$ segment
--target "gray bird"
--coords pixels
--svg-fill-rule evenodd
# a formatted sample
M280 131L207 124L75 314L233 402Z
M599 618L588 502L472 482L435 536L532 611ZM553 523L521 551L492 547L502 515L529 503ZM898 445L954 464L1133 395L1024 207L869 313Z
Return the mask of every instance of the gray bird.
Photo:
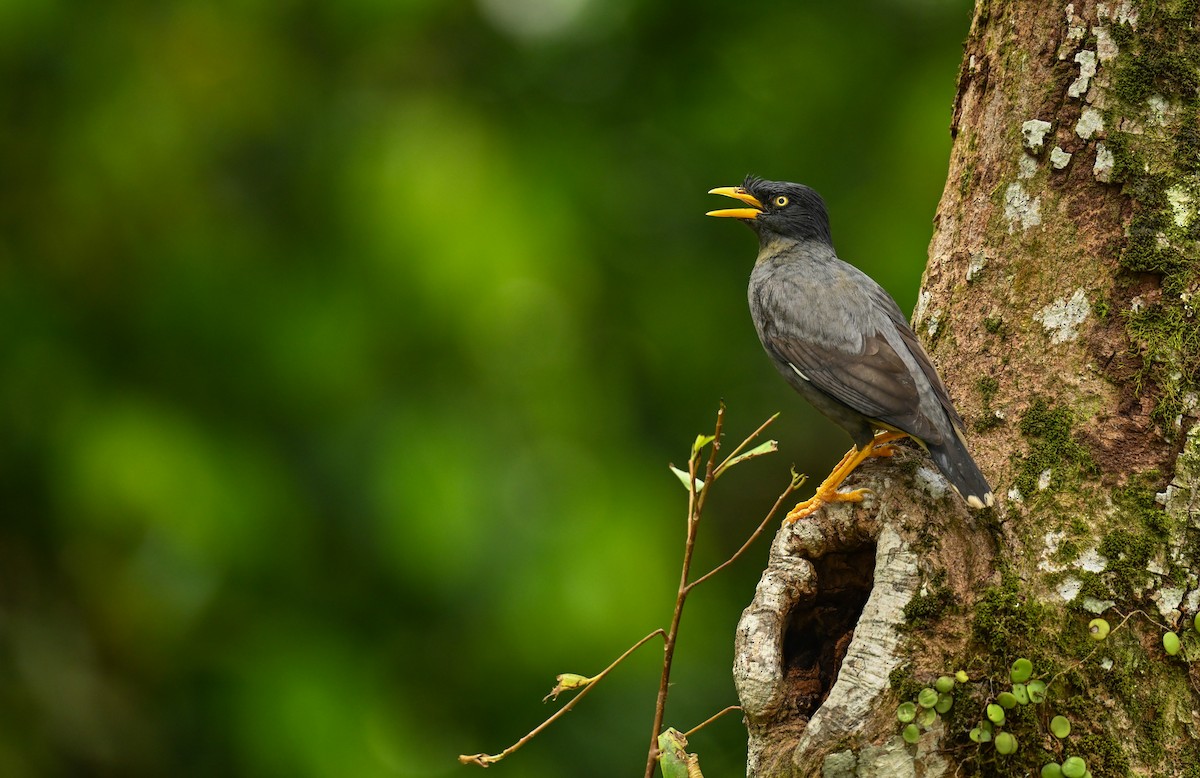
M863 272L839 259L833 248L825 203L815 191L801 184L769 181L748 176L741 187L722 187L709 191L740 200L750 207L715 210L707 215L736 218L749 225L759 237L759 251L750 279L748 294L752 318L763 346L784 378L821 412L848 432L856 445L818 488L815 496L788 513L787 524L809 515L826 502L862 500L864 490L837 492L842 481L866 458L891 455L890 443L909 436L927 450L939 470L971 507L978 509L995 504L991 489L966 447L962 420L953 406L946 388L896 303L882 287Z

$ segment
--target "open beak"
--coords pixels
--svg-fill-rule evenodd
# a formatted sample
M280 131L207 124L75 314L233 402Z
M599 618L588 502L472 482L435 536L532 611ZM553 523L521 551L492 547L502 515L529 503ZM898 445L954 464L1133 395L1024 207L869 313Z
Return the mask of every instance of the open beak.
M738 208L722 209L710 211L705 215L717 217L726 217L752 220L757 218L763 211L763 207L760 201L741 187L720 187L709 190L709 194L718 194L739 200L753 207L749 208Z

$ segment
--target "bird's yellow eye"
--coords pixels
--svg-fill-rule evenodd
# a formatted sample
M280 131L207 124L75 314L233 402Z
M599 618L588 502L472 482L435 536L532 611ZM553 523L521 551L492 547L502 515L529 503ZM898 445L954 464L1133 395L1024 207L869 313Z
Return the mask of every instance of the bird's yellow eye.
M774 205L781 208L786 206L789 202L789 198L783 195L778 195L774 200Z

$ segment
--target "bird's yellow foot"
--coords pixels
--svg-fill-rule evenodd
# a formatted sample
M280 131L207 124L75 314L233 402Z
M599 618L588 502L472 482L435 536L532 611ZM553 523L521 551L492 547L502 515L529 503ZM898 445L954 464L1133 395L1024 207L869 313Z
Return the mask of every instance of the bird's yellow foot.
M830 474L818 487L813 497L799 504L789 512L783 521L784 525L789 525L812 514L826 504L836 502L861 502L870 489L858 489L846 492L838 492L840 485L857 467L869 458L894 455L894 449L890 444L908 436L904 433L894 432L885 432L876 435L872 443L860 450L853 448L846 454Z

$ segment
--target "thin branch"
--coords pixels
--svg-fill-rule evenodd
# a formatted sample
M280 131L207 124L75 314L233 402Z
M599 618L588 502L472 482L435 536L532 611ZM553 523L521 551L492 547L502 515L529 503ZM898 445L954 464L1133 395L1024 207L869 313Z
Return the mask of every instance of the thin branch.
M657 698L644 778L653 778L658 755L658 737L664 721L666 702L669 690L672 661L681 618L688 591L688 581L699 521L709 492L720 444L726 409L723 402L719 405L709 457L705 467L704 488L697 494L695 485L696 473L699 462L699 451L694 452L689 461L689 506L687 520L687 532L679 586L671 623L665 638L663 666Z
M803 485L808 476L801 475L793 478L790 484L780 495L766 516L757 528L749 537L738 551L733 554L730 558L707 573L689 584L686 589L689 591L733 564L757 539L770 523L786 499L794 492Z
M636 643L591 680L578 694L552 715L526 735L497 755L480 754L470 755L460 755L458 758L461 764L476 764L485 768L503 759L519 749L555 721L568 712L610 672L643 645L656 637L666 637L666 633L661 628L653 631Z
M740 706L735 705L727 707L695 727L683 734L684 739L690 738L695 733L701 730L710 724L727 714L734 711L743 711Z
M736 448L726 457L716 469L716 473L718 477L722 474L732 460L738 455L757 437L781 415L779 411L769 418L752 433Z

